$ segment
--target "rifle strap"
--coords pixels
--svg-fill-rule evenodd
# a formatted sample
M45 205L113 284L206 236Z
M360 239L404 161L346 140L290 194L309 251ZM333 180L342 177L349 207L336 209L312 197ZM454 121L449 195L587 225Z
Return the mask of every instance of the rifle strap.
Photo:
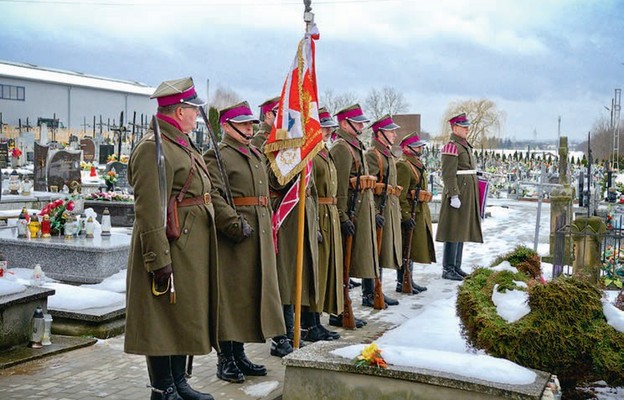
M357 158L355 153L351 145L345 139L341 138L340 138L334 143L336 144L340 143L344 143L345 147L348 149L351 154L355 164L355 168L356 172L360 170L359 167L359 159Z
M383 172L383 162L381 157L381 153L376 149L374 149L374 152L377 158L379 171L379 182L383 182L384 175Z
M411 169L416 178L418 182L418 188L422 189L422 185L424 177L423 170L417 169L411 162L407 161L407 163Z

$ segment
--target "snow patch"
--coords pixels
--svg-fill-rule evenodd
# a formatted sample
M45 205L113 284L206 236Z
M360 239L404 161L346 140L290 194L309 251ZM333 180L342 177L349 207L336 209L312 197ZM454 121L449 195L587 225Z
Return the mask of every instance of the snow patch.
M267 382L263 382L241 388L241 390L245 392L246 395L250 396L265 397L275 390L279 385L279 381L269 381Z
M610 325L620 332L624 332L624 312L616 307L608 301L602 300L603 308L603 313L609 325Z
M530 308L527 303L528 301L528 293L520 290L508 290L504 293L498 291L499 284L496 284L493 289L492 296L492 300L496 307L498 315L510 323L515 322L530 312ZM517 284L520 282L513 281Z
M26 290L25 286L13 281L6 279L2 278L0 281L0 296L5 296L14 294L22 292Z

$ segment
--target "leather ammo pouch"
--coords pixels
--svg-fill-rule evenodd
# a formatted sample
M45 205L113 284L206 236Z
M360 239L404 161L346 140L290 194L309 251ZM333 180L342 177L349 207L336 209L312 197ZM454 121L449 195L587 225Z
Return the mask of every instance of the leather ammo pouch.
M420 189L418 196L418 201L421 202L429 202L431 201L433 196L432 192ZM416 190L414 189L410 191L409 195L410 199L413 199L415 195Z
M183 199L190 185L193 176L195 172L195 165L193 164L186 180L180 192L177 194L170 197L167 207L166 234L167 239L171 242L176 240L180 237L181 233L178 215L178 205Z
M360 187L360 191L362 191L366 189L374 189L376 184L377 178L376 176L366 175L360 175L360 181L359 183ZM350 180L350 185L351 189L355 189L357 180L357 177L351 177Z

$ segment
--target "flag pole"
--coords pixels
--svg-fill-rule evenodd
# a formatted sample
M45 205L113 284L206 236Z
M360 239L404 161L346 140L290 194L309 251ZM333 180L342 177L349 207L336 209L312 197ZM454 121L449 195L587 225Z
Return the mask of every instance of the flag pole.
M302 282L302 276L304 249L305 208L306 200L306 192L307 184L306 177L307 167L301 170L300 175L298 225L297 248L296 264L295 285L294 324L294 338L293 340L294 348L298 349L300 347L301 319ZM314 15L311 11L311 0L304 0L305 9L303 18L306 25L306 33L309 33L314 21ZM309 232L310 235L317 234L314 232Z

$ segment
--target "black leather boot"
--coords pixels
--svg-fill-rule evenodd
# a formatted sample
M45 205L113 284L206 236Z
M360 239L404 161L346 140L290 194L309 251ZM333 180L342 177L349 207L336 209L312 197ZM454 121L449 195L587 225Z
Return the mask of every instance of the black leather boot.
M427 290L427 287L416 284L413 279L413 265L410 265L409 270L410 274L410 278L413 290L414 291L418 291L418 293L423 292Z
M186 375L186 365L187 357L182 355L175 356L171 356L171 368L172 374L178 395L185 400L214 400L213 396L207 393L202 393L195 390L188 383Z
M317 324L314 312L308 311L303 311L301 318L301 324L302 328L301 333L301 339L310 342L315 342L325 340L333 340L327 338L324 331Z
M457 242L457 247L455 261L454 265L455 267L455 272L462 277L465 277L469 275L468 273L464 272L461 268L463 252L463 242Z
M342 319L343 315L341 314L337 315L331 314L329 318L329 325L338 327L342 327ZM362 328L365 324L366 326L367 322L361 319L355 318L356 328Z
M151 395L150 400L184 400L178 395L171 371L171 361L170 356L146 356L146 359L152 392Z
M463 280L463 277L458 274L455 270L456 266L456 259L458 246L458 242L444 242L443 261L443 269L442 278L450 280L459 281Z
M292 346L290 341L287 336L279 336L271 339L271 345L270 354L281 358L293 352L294 350Z
M362 279L362 306L369 307L374 307L374 283L373 279Z
M229 341L219 342L221 349L221 353L218 353L217 377L222 380L233 383L241 383L245 381L244 375L238 367L234 358L233 349L233 342Z
M267 368L263 365L255 364L248 359L244 351L244 344L240 342L232 342L233 344L234 358L239 369L244 375L255 376L263 376L267 375Z
M314 312L315 316L316 325L320 327L320 328L324 333L324 335L328 338L325 340L336 340L340 338L340 334L337 332L328 330L328 329L321 324L320 317L320 313L315 313Z

